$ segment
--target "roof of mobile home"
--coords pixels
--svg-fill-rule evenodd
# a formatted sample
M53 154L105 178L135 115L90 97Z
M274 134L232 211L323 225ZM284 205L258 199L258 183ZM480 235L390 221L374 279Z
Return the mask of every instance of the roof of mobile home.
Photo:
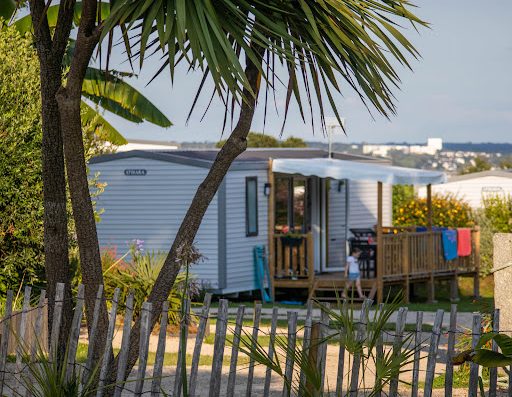
M490 171L485 171L466 174L453 176L448 179L448 183L474 179L478 178L489 177L497 177L512 178L512 170L488 170Z
M92 164L133 157L137 157L202 167L210 168L220 149L203 149L201 150L135 150L98 156L90 160ZM328 158L328 152L322 149L304 148L249 148L235 159L231 169L263 169L268 168L268 159L303 159ZM380 158L347 153L333 152L331 156L335 159L340 160L363 162L369 162L379 164L390 164L389 160Z

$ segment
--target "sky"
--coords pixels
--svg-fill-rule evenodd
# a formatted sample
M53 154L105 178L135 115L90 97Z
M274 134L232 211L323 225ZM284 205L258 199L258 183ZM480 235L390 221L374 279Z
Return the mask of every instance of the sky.
M411 61L413 71L401 67L397 69L402 81L400 89L395 89L397 114L387 119L374 111L371 115L354 93L347 86L335 99L346 122L346 135L335 136L334 141L342 143L357 142L399 142L422 143L429 137L441 137L446 142L512 142L512 19L512 0L412 0L418 7L415 12L421 18L430 23L430 29L422 28L418 32L408 26L404 32L421 54L421 59ZM216 141L222 138L223 104L215 98L205 117L201 120L210 92L205 90L206 94L188 123L187 116L201 78L201 74L179 69L173 85L167 71L148 84L161 62L156 56L147 60L137 77L129 81L155 104L174 124L167 130L148 123L132 124L107 113L106 117L127 139L146 139L168 141ZM284 131L281 136L286 87L278 87L276 102L279 114L269 110L265 133L284 138L291 135L314 141L327 141L318 127L313 131L310 124L303 123L296 105L291 106ZM255 116L252 131L263 131L263 106L260 106ZM128 67L119 53L114 59L113 65L126 71ZM329 108L325 116L334 115ZM230 132L226 129L223 137Z

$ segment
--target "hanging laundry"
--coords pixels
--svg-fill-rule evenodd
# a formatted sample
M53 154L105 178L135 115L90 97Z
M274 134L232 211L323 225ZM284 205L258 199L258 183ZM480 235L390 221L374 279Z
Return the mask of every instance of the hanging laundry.
M467 228L458 228L457 231L457 253L459 257L466 257L471 255L472 250L471 229Z
M442 237L444 256L445 260L449 261L458 258L457 251L457 230L442 230Z

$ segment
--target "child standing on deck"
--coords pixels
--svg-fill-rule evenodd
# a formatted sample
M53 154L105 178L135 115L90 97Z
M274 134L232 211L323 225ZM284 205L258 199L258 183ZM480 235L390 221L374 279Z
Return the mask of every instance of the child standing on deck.
M348 289L353 287L353 283L355 283L359 298L363 299L365 298L362 291L361 287L360 276L360 272L358 260L361 254L361 250L359 248L355 247L347 258L345 269L345 274L346 282L342 297L346 298L346 294Z

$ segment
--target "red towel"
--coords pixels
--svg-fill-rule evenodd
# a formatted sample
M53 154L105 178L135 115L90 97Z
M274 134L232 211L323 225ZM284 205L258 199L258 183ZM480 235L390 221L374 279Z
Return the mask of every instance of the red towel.
M459 257L466 257L471 255L472 248L471 233L471 229L465 228L458 228L457 231L457 252Z

